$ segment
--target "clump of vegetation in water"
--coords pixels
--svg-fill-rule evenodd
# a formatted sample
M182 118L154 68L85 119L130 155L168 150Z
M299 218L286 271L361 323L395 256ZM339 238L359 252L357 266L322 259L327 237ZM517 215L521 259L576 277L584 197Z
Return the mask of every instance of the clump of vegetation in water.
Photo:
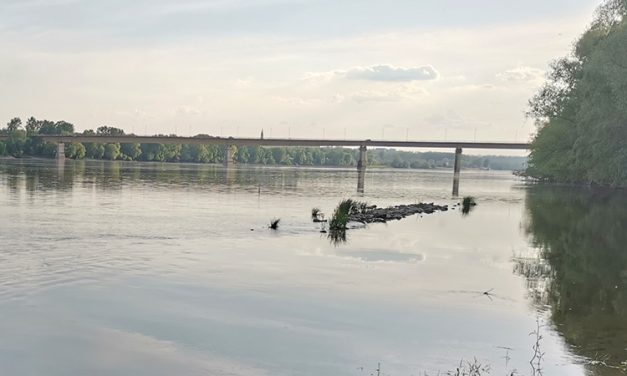
M462 205L462 214L467 215L469 214L473 207L477 205L475 198L471 196L468 196L463 198Z
M324 213L318 208L316 208L316 207L312 209L311 214L313 222L318 222L316 223L322 222L326 222Z
M347 233L346 229L338 229L334 230L330 230L328 233L328 238L333 245L337 246L343 243L347 243Z
M280 219L273 219L270 223L269 229L276 230L280 227L279 226Z
M340 203L334 212L330 222L329 226L331 230L345 230L351 214L364 213L367 209L367 203L354 200L350 199L343 199Z

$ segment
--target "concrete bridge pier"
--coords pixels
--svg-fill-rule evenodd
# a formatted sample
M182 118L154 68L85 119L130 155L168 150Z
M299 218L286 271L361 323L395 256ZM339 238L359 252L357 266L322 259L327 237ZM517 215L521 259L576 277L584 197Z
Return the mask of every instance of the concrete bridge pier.
M357 193L362 194L364 193L365 189L365 170L358 170L357 190Z
M225 148L224 162L224 167L228 168L234 166L235 162L234 158L235 154L235 146L233 145L227 145Z
M454 197L459 195L459 185L461 166L462 148L457 147L455 151L454 172L453 189L452 193Z
M357 163L357 170L362 172L366 170L367 164L367 148L364 144L359 147L359 159Z
M57 145L56 158L58 160L64 160L65 158L65 146L63 142L59 142Z

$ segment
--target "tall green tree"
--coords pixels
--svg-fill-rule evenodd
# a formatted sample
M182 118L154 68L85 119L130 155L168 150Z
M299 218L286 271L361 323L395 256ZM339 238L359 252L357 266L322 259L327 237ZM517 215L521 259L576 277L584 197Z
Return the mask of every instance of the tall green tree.
M31 136L39 133L41 126L41 122L39 121L35 118L31 116L27 121L26 124L25 128L28 136Z
M17 130L21 128L22 122L20 118L18 117L16 117L12 119L7 123L7 128L8 132L16 131Z
M15 157L21 157L23 156L27 139L26 131L18 128L19 129L9 130L9 138L5 142L6 148L6 152L11 155Z
M71 123L64 121L59 121L55 123L56 133L58 134L65 135L69 135L74 134L74 125Z
M125 159L132 160L137 160L139 156L140 156L142 151L141 149L141 145L137 143L131 143L133 144L124 143L126 144L121 144L121 152L125 157Z
M593 23L576 44L571 55L553 63L546 83L530 102L529 114L537 121L538 131L533 141L527 173L531 176L552 181L584 183L609 186L627 186L627 10L627 0L609 0L600 7Z
M111 160L116 160L121 155L120 144L118 143L109 143L104 146L104 153L103 157L106 159Z
M70 143L65 145L65 156L72 159L81 159L85 158L86 154L86 150L85 146L81 143Z

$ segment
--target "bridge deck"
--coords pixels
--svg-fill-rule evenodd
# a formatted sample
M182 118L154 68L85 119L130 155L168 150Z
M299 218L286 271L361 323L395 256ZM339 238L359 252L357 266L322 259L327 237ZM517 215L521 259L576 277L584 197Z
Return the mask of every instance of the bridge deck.
M257 146L306 146L313 147L336 146L357 147L361 146L372 147L419 148L435 148L489 149L512 150L527 150L531 147L529 143L490 142L467 142L445 141L404 141L382 140L349 140L327 139L293 139L269 138L265 139L255 138L191 137L138 136L126 135L122 136L74 135L65 136L57 135L38 135L42 139L49 142L58 142L69 143L73 142L114 143L174 144L193 144ZM0 140L6 139L8 136L0 136Z

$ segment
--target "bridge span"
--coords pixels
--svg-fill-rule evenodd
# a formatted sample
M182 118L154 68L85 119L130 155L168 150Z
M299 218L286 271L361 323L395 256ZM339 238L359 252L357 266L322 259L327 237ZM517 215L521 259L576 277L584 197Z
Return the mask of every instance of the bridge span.
M65 159L65 143L116 143L127 144L131 143L150 144L158 144L219 145L224 147L225 153L224 164L226 168L234 165L235 146L256 146L279 147L301 146L306 147L354 147L359 148L359 157L357 166L363 186L363 174L367 166L367 147L451 149L455 150L454 172L453 195L458 194L461 165L461 157L463 149L508 150L530 150L530 143L504 142L472 142L450 141L405 141L383 140L313 139L275 138L243 138L203 136L189 137L167 136L105 135L38 135L32 137L37 137L47 142L57 143L57 159L61 160ZM7 135L0 135L0 141L7 139Z
M194 144L236 146L266 146L270 147L285 146L331 147L335 146L358 147L364 146L369 147L425 148L446 148L453 149L457 148L480 149L521 150L529 149L529 144L525 143L491 142L466 142L444 141L408 141L374 140L312 139L278 138L244 138L222 137L184 137L123 135L117 136L93 135L38 135L43 141L62 143L80 142L95 143L133 143L156 144Z

